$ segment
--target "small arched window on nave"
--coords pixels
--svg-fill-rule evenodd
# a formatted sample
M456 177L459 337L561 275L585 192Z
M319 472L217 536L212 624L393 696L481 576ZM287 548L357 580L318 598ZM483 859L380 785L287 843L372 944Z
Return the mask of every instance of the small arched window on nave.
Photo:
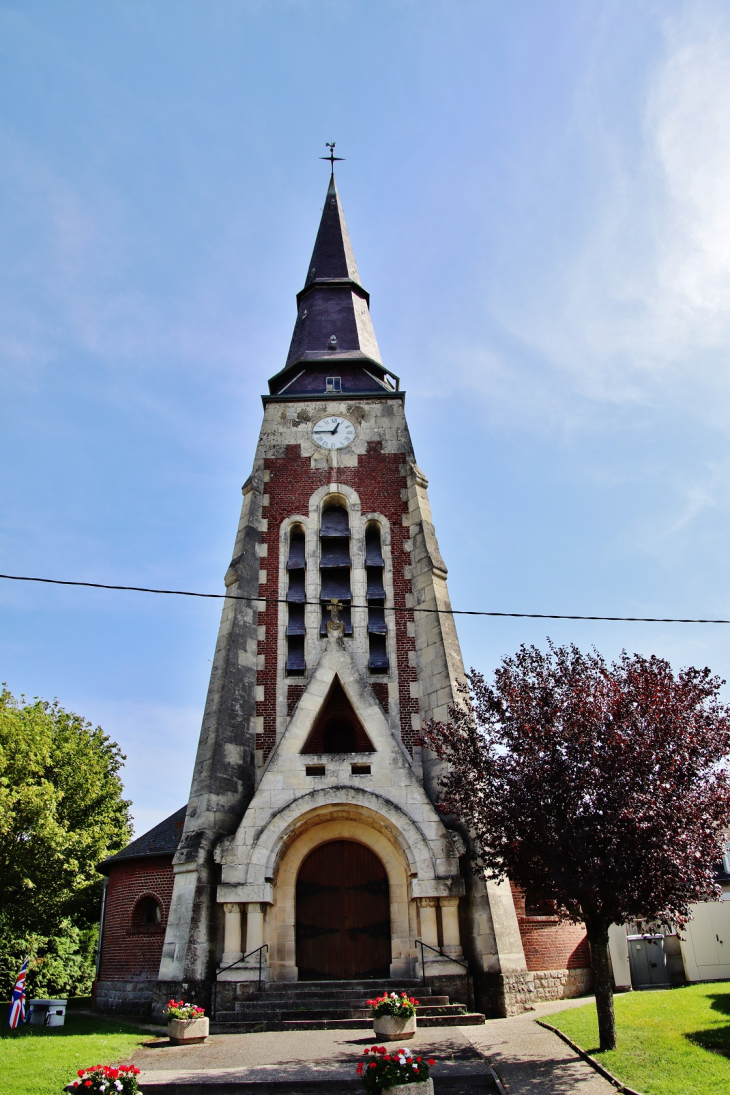
M154 932L162 929L162 910L160 902L152 895L144 895L136 904L133 912L132 923L132 930L136 932Z

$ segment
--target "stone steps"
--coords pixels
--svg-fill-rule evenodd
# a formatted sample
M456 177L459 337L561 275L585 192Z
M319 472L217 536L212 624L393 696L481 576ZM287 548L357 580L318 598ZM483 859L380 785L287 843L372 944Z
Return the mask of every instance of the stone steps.
M371 1020L370 1008L304 1008L294 1009L290 1007L280 1009L268 1008L249 1009L242 1007L234 1011L219 1012L216 1017L217 1023L256 1022L293 1022L330 1020L363 1020L370 1024ZM444 1004L417 1008L417 1019L424 1026L426 1019L437 1018L459 1018L467 1012L461 1004Z
M417 1014L419 1027L482 1025L486 1019L481 1013L468 1012L462 1004L451 1003L448 996L430 994L424 983L406 980L397 982L367 981L344 981L296 982L286 985L280 983L265 986L246 997L218 1007L210 1030L214 1033L238 1033L272 1031L343 1029L372 1030L372 1016L365 1002L387 991L405 992L419 1000Z
M268 997L262 998L254 998L236 1001L234 1008L219 1009L219 1013L238 1012L253 1016L262 1013L285 1012L308 1012L351 1011L353 1018L370 1013L364 1001L352 1002L352 998L337 998L312 996L296 999L291 996L277 996L273 998ZM418 1014L429 1014L428 1009L443 1007L452 1008L459 1005L451 1004L448 996L424 997L417 1009Z
M235 1020L211 1023L210 1029L212 1034L237 1033L258 1033L269 1031L320 1030L372 1030L372 1019L333 1018L299 1020L261 1020L249 1022ZM469 1026L483 1025L486 1017L481 1013L463 1013L458 1015L427 1017L418 1020L419 1028Z

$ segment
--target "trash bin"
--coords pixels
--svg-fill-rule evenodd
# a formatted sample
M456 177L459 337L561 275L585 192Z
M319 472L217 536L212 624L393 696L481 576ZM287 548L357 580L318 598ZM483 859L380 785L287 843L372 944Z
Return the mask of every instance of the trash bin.
M35 999L30 1001L29 1008L29 1024L50 1027L59 1027L64 1026L67 1003L66 999L53 1000L45 999Z

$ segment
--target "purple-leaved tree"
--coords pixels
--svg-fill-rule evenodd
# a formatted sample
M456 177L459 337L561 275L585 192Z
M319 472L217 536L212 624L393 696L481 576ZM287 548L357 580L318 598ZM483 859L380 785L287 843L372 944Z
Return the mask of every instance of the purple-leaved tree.
M730 780L723 764L730 751L730 711L718 698L722 681L707 669L687 668L675 674L666 660L625 654L609 666L599 654L550 643L547 651L523 646L497 668L493 685L473 669L463 690L463 701L451 707L449 723L430 722L423 730L423 743L449 765L441 782L443 811L460 818L474 836L474 856L490 878L506 878L551 902L562 919L585 924L591 950L601 1050L616 1048L616 1037L608 947L608 926L640 918L681 926L687 919L693 902L716 899L720 892L712 866L720 859L724 828L730 823Z

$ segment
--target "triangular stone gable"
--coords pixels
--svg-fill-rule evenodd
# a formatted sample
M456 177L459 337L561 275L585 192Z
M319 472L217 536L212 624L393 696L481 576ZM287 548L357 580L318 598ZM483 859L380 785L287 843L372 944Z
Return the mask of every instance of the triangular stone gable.
M365 753L375 752L374 747L363 725L344 690L338 675L335 675L326 697L302 750L302 754L330 754L350 752Z
M296 757L299 766L303 760L302 754L334 684L337 679L347 701L370 742L373 753L381 753L413 771L412 760L400 741L393 734L386 717L367 680L362 675L342 638L331 636L310 681L295 708L287 727L271 753L259 785L263 787L268 773L274 770L280 772L285 757Z

